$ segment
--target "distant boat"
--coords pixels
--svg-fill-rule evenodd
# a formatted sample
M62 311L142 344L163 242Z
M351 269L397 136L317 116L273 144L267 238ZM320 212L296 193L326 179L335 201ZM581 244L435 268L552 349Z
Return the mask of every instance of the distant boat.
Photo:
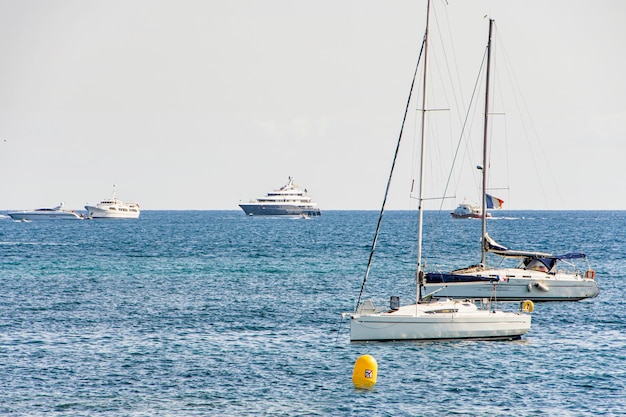
M481 206L474 203L468 200L465 200L461 203L460 203L454 211L450 213L453 218L458 219L462 219L471 218L478 219L482 218L482 211ZM487 212L487 217L491 217L491 214Z
M427 291L432 292L434 297L441 297L457 299L476 299L496 296L498 300L505 301L531 300L536 301L574 301L597 296L600 292L595 277L595 271L587 264L584 271L574 264L574 260L587 260L586 255L581 253L568 253L560 255L539 252L511 250L495 242L487 233L487 209L497 204L501 205L502 201L487 194L488 142L487 128L485 127L483 140L482 191L483 202L480 209L482 225L481 263L447 273L428 273L425 277L425 287ZM496 268L487 266L487 256L488 252L504 258L516 258L521 260L517 266L510 268L500 267ZM485 101L485 126L488 122L489 84L489 75L487 75L487 85Z
M416 340L461 339L500 339L507 340L518 339L529 331L531 324L531 316L525 312L532 311L532 302L524 303L526 311L514 312L498 311L492 308L481 309L471 300L434 300L430 295L422 296L423 279L424 273L421 260L422 246L424 188L425 137L426 108L426 73L428 53L428 18L430 7L429 0L427 11L427 24L422 46L424 53L424 86L421 106L422 112L421 154L420 159L422 168L419 179L418 216L416 284L416 303L401 306L399 297L391 296L389 307L376 307L372 300L362 300L375 249L396 159L394 158L381 211L364 278L355 311L342 314L350 318L350 340L355 341ZM489 38L491 42L491 25ZM399 138L396 155L399 148Z
M116 198L115 185L114 185L112 197L108 199L104 199L94 206L86 205L85 208L87 211L87 218L92 219L135 219L139 218L141 210L139 204L135 202L123 202Z
M13 220L20 221L45 220L83 220L83 215L73 210L63 210L64 203L62 201L58 206L50 208L40 208L29 211L24 210L22 211L12 211L7 213Z
M460 219L472 218L477 219L482 219L482 207L466 198L457 207L454 211L450 213L453 218ZM504 203L502 199L487 194L487 209L501 209ZM487 212L485 214L487 218L491 217L491 213Z
M303 217L320 216L321 212L317 205L308 194L308 191L295 184L294 179L290 176L287 184L278 189L268 193L263 197L258 198L247 203L242 203L238 206L249 216L276 216Z

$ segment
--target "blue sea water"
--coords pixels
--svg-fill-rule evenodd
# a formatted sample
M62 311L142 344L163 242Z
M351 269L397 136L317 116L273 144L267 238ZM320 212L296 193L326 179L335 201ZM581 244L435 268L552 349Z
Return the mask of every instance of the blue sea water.
M535 304L531 331L518 342L483 341L350 343L348 322L339 313L353 310L361 285L378 214L372 211L327 211L315 219L246 218L240 211L144 211L138 221L43 221L26 223L0 219L0 280L0 414L20 416L229 416L252 415L283 416L588 416L626 414L626 334L623 277L626 266L626 211L551 211L503 212L489 222L490 235L501 243L514 248L555 252L581 251L588 254L602 291L598 298L576 302ZM365 293L385 304L391 294L409 302L414 295L416 219L413 212L388 212ZM450 219L448 213L427 212L424 253L427 267L454 268L478 262L480 221ZM379 364L378 383L372 391L355 390L350 379L355 360L362 354L371 354Z

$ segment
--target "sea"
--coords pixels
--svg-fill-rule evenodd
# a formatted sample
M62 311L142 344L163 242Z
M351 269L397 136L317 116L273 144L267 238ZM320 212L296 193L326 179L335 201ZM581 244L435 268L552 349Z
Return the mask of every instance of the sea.
M530 333L515 341L417 341L355 343L349 341L349 323L340 313L353 311L362 287L378 217L378 211L324 211L318 219L248 218L240 211L143 211L139 220L108 220L16 222L0 217L0 416L559 416L626 416L626 302L624 296L626 265L626 211L499 211L487 222L491 237L509 248L559 253L586 252L601 290L599 297L576 302L535 303ZM363 297L385 306L394 294L404 303L415 300L416 214L410 211L388 211L384 218ZM447 212L425 212L423 257L426 268L452 269L479 262L481 221L452 219ZM354 363L362 355L371 355L378 363L377 384L370 390L356 389L351 381Z

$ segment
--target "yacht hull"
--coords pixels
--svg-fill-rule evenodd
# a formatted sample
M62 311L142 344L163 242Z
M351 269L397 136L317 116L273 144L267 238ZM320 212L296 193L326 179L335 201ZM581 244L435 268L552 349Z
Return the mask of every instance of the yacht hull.
M114 210L109 207L84 206L88 213L88 218L95 219L135 219L139 218L140 214L139 209L133 209L132 211L128 209L124 210L119 207L114 207L113 206Z
M419 307L413 306L403 306L399 310L375 314L356 314L351 316L350 337L351 341L385 341L408 340L459 340L463 339L480 340L513 340L518 339L530 330L531 316L527 314L498 311L477 310L469 312L430 312L420 311Z
M457 214L453 212L451 213L450 213L453 218L458 219L481 219L482 217L482 215L469 214Z
M576 275L560 274L529 273L524 276L515 276L502 271L497 280L488 281L479 276L451 274L427 274L425 288L426 293L434 293L433 297L460 299L471 299L494 298L500 301L519 301L523 300L542 301L576 301L596 297L599 293L599 286L595 280L581 277ZM490 271L490 275L495 273ZM435 280L440 282L431 282Z
M43 213L31 212L11 212L7 213L13 220L20 221L47 220L80 220L83 218L80 214L73 212L62 212L56 211L54 212Z
M282 204L240 204L240 206L247 216L295 216L293 217L301 216L312 217L321 215L320 209L315 207L306 207L294 205Z

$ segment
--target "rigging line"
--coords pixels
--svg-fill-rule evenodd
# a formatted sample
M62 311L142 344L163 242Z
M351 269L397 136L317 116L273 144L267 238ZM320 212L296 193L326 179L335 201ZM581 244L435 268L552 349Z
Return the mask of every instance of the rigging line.
M337 332L337 336L335 342L336 344L338 341L338 340L340 333L341 328L343 324L344 318L343 320L343 316L338 325Z
M454 64L456 78L459 86L461 85L460 76L456 59L456 54L454 46L454 38L451 33L450 28L450 24L447 12L445 15L446 19L450 46L452 53L453 60L450 60L446 52L447 48L443 47L441 48L443 59L445 63L445 67L451 88L452 97L455 104L456 114L460 122L462 117L460 110L464 104L462 89L458 89L460 97L461 105L459 105L459 99L457 96L457 90L454 86L453 75L451 72L452 64ZM445 44L441 29L442 25L439 24L439 20L436 7L433 7L433 14L437 24L436 26L440 41L443 46Z
M496 26L496 40L500 42L503 46L501 48L506 73L509 77L512 86L511 90L513 94L515 104L520 113L520 119L526 143L529 149L535 172L543 172L544 168L547 169L552 185L552 195L556 194L562 204L564 202L560 193L560 188L556 182L554 173L548 159L545 157L546 153L543 148L541 139L534 124L530 110L524 96L522 89L514 71L514 67L509 57L503 40L500 36ZM541 180L546 176L537 175L537 179L541 188L542 198L548 203L552 200L547 198L543 187L545 183ZM534 146L540 148L539 154L543 156L544 165L543 163L539 169L538 161L534 157L535 153L533 151Z
M471 97L470 102L461 131L455 152L452 162L452 166L446 182L443 195L446 196L451 181L452 173L452 167L454 167L459 151L463 137L465 133L465 129L469 118L470 110L475 99L481 77L482 71L484 67L486 58L487 51L485 51L483 58ZM442 210L444 200L441 200L440 210Z
M381 208L373 241L365 274L355 309L355 313L356 313L361 302L362 297L372 264L374 252L376 247L381 225L386 203L390 187L391 181L399 152L400 146L405 124L411 101L412 94L417 76L419 66L426 41L427 32L426 32L423 39L410 88L403 118L391 167L387 183Z

